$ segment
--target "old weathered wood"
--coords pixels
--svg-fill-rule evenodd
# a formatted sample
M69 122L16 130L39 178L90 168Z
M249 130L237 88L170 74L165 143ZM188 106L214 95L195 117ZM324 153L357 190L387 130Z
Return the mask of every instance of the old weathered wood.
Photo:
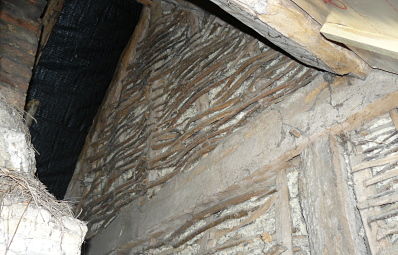
M396 107L398 94L394 94L383 96L383 93L389 93L398 87L394 86L384 86L384 84L395 84L388 77L383 74L385 81L378 83L366 81L357 81L350 85L342 84L332 90L334 99L338 98L337 103L342 102L345 111L340 110L339 119L329 119L328 115L319 109L327 110L328 114L335 110L329 104L329 90L325 90L316 97L315 102L303 108L303 103L308 95L317 88L320 83L314 83L294 95L289 103L284 102L279 105L283 108L279 111L271 110L263 114L248 126L243 127L238 134L230 136L227 143L223 142L222 146L209 153L207 157L199 161L192 174L182 178L180 174L175 176L178 185L190 185L190 189L194 190L201 189L203 182L195 184L191 182L196 180L196 176L207 176L211 179L206 179L206 189L210 188L208 183L215 180L211 174L218 173L229 178L223 178L222 184L217 184L217 189L224 189L227 181L234 180L247 175L243 173L250 167L259 167L259 163L273 164L283 159L288 159L295 156L312 140L330 130L335 132L361 125L365 121L383 112L387 112ZM174 186L176 182L170 179L171 183L165 183L166 190L162 187L163 197L160 193L154 197L158 200L149 202L154 206L161 201L163 209L165 205L171 206L175 212L174 202L165 202L166 198L175 190ZM106 210L112 209L112 201L122 199L124 191L131 191L130 186L135 183L128 181L120 186L124 189L114 189L121 194L115 192L114 198L112 192L106 193L106 200L110 206ZM306 130L301 137L297 138L288 135L281 138L279 127L281 121L288 127L293 126L300 130ZM87 206L96 205L88 195L86 202ZM273 123L272 127L264 128L264 123ZM374 86L380 89L380 93L373 93ZM97 181L92 184L94 186L102 180L99 176ZM118 220L110 226L117 228ZM368 102L368 106L360 104L361 101ZM121 243L127 243L131 240L120 240ZM321 127L317 127L314 123L322 123ZM103 217L102 213L91 217ZM117 219L121 221L124 217L118 215ZM363 96L363 100L358 100L358 96ZM101 243L101 236L96 240ZM133 220L140 222L142 218ZM92 209L97 210L98 206ZM193 200L198 200L197 196ZM143 206L136 205L140 208Z
M396 1L389 1L391 0L381 1L363 0L359 1L351 0L334 0L328 1L306 0L293 0L296 4L302 8L321 24L328 22L337 23L364 31L375 32L395 37L398 36L396 28L398 24L396 17L398 13L398 5Z
M366 31L359 30L355 28L345 26L345 25L328 22L322 26L321 32L328 38L335 41L341 42L345 44L366 50L393 57L398 59L398 47L397 45L398 39L396 38L384 35L373 33Z
M276 178L282 169L288 169L286 161L297 156L308 144L322 136L359 126L373 117L397 107L398 96L395 76L375 71L364 81L344 78L333 84L333 76L314 77L318 72L300 64L209 15L198 15L199 11L191 6L166 6L164 13L158 4L168 4L173 1L154 1L151 13L157 17L146 21L143 39L130 49L131 57L123 58L123 71L111 88L89 136L73 184L81 187L78 211L89 223L93 246L92 254L119 252L156 254L163 249L175 254L209 241L209 245L198 253L203 254L220 249L227 252L258 244L257 249L267 253L280 242L284 249L291 243L291 251L296 252L308 246L306 228L299 234L280 219L276 220L278 211L285 215L298 218L290 208L286 179L276 186ZM332 173L326 172L316 187L326 184L324 197L332 196L333 208L344 211L334 216L324 207L328 217L346 215L348 226L343 228L344 236L359 232L350 213L355 203L343 203L350 193L343 190L345 182L334 181ZM340 171L334 170L335 180L346 180L341 166ZM261 231L242 235L242 229L255 226ZM297 130L301 135L288 135L291 129ZM281 191L281 203L277 196L277 189ZM348 242L336 238L338 245ZM358 240L354 238L352 247L357 247ZM282 229L273 229L276 221ZM296 195L294 199L299 204L300 196ZM354 254L357 250L346 248ZM269 220L270 224L260 224Z
M380 213L380 209L376 207L365 208L360 210L361 217L364 221L364 227L368 242L370 250L373 254L378 254L379 248L377 241L377 234L379 230L379 225L375 222L368 222L369 218L375 215ZM366 200L369 194L373 194L376 190L373 186L367 188L362 184L368 179L372 176L370 169L366 169L366 170L358 172L354 175L354 180L355 184L356 195L359 201Z
M151 198L141 197L120 211L114 221L110 223L106 231L101 232L92 240L96 248L93 252L114 249L121 247L141 247L152 239L158 243L162 240L160 235L153 237L162 227L171 233L170 225L174 229L190 219L192 214L189 208L206 208L212 205L200 202L204 197L203 192L210 194L217 194L217 199L210 195L210 201L220 200L238 191L241 184L250 182L250 186L270 180L275 177L270 176L271 170L280 169L282 162L298 155L309 143L330 132L340 132L358 127L381 113L387 113L392 109L397 107L398 93L396 93L395 79L383 73L383 81L377 83L372 79L364 81L355 80L351 85L343 84L323 90L308 105L304 103L308 95L324 86L319 79L293 94L287 102L281 102L261 114L239 130L232 134L205 157L200 159L190 172L179 173L163 185L158 192ZM286 134L290 127L294 127L302 131L302 136L297 138ZM334 99L333 104L340 104L339 113L330 103L330 97ZM360 234L359 228L351 227L351 223L356 221L349 220L349 228ZM115 238L121 231L125 234L120 238ZM140 227L125 229L131 225ZM335 189L340 190L344 182ZM87 197L88 205L92 198ZM111 195L107 201L113 201ZM361 197L360 202L368 198ZM285 132L283 137L282 122ZM374 94L375 87L379 92ZM347 204L343 208L351 208ZM337 117L330 118L330 114ZM350 204L355 207L355 202ZM266 123L272 123L271 127Z
M391 163L398 160L398 153L393 153L395 154L388 155L387 157L379 159L372 160L370 161L366 161L352 167L352 171L354 172L366 169L371 167L383 165L390 163Z
M56 23L60 14L64 4L64 0L48 0L47 2L47 6L43 15L42 20L43 25L42 32L39 45L38 47L38 51L37 56L35 62L36 66L39 60L43 49L47 43L47 42L52 31L54 26Z
M41 33L42 23L40 18L45 7L47 1L43 0L27 1L29 0L1 0L0 5L0 89L1 99L21 111L24 110L26 95L31 77Z
M371 67L381 69L390 72L394 73L398 73L398 63L397 58L394 58L388 55L382 54L380 54L376 52L352 46L349 46L350 49L354 51L354 52L368 63Z
M302 172L300 190L301 191L303 212L307 225L311 249L314 254L363 254L364 250L364 244L361 246L357 240L361 238L358 235L350 226L355 219L349 215L346 209L346 204L353 204L349 197L343 191L348 189L345 178L342 176L340 167L333 158L339 155L334 155L335 151L331 147L331 143L328 137L323 137L318 140L305 149L302 155Z
M362 201L358 202L358 208L361 209L366 209L366 208L378 206L398 202L398 192L391 193L389 192L383 196L379 196L374 198L369 198L364 201Z
M330 40L342 43L346 45L360 56L370 65L375 68L379 68L390 72L398 73L398 37L394 37L367 31L360 30L338 23L326 22L321 29L321 33Z
M396 17L398 13L398 6L396 1L378 1L364 0L360 1L348 0L334 0L328 1L306 0L292 0L323 26L321 31L327 38L347 45L351 49L364 59L367 63L373 67L397 73L398 71L398 34L397 30L398 24Z
M398 109L394 109L390 111L390 116L394 124L394 125L398 131Z
M395 169L391 170L390 170L386 172L375 176L365 181L365 185L368 186L379 183L380 182L384 181L388 179L393 178L397 176L398 176L398 168Z
M339 74L344 74L351 73L362 77L366 75L367 69L367 65L357 56L354 53L327 40L320 34L320 26L306 13L289 0L261 1L260 0L248 1L231 0L231 1L212 0L212 1L269 40L299 60L307 64Z
M284 169L279 172L277 179L278 196L277 205L277 231L276 236L277 234L277 240L287 249L283 254L289 255L293 255L292 236L292 222L290 212L291 211L289 203L289 195L287 179L286 174L286 170Z

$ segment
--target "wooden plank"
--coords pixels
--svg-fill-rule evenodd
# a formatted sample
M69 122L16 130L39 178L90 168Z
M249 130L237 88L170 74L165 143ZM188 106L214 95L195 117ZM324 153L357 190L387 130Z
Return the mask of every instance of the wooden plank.
M378 225L374 222L372 223L368 223L367 220L369 216L379 212L380 211L378 207L369 207L364 209L360 210L361 217L364 222L363 227L365 231L369 247L371 254L377 254L379 249L379 245L377 241L376 234L379 229ZM367 187L366 188L364 184L366 180L372 177L371 170L368 169L363 171L359 172L353 174L353 179L355 187L355 192L356 196L359 201L367 201L368 197L372 197L376 191L374 186ZM359 205L363 207L363 204Z
M365 181L365 185L368 186L384 181L388 179L390 179L394 177L398 176L398 168L395 169L391 170L390 170L382 174L377 175Z
M382 220L393 217L398 215L398 205L396 204L395 204L390 207L380 207L378 211L368 216L367 221L368 224L379 220Z
M374 52L381 54L390 56L398 59L398 38L393 37L381 34L373 33L365 30L361 30L341 24L335 23L326 22L321 29L321 33L325 35L329 39L343 43L352 46Z
M38 55L35 60L35 64L36 66L41 56L43 50L56 23L60 14L64 4L64 0L48 0L48 3L46 8L42 19L43 26L39 47Z
M398 192L394 192L394 193L386 195L387 196L372 198L367 199L364 201L358 202L358 209L366 209L370 207L380 206L383 205L398 202Z
M398 62L397 58L398 50L398 29L398 19L396 18L398 14L398 1L385 0L381 1L361 0L326 0L322 1L314 0L292 0L324 27L320 30L329 39L345 44L358 55L367 62L370 66L392 72L398 73Z
M361 238L355 230L356 218L349 213L353 211L349 206L355 204L344 190L348 190L347 184L340 166L341 161L333 155L338 152L331 148L331 143L328 137L322 137L316 142L310 145L302 154L303 165L300 186L303 211L303 215L307 224L307 230L309 235L311 254L363 254L365 247L360 243Z
M351 49L364 59L370 66L392 72L398 73L398 37L396 38L380 34L372 33L368 31L364 31L351 27L339 24L326 22L321 29L321 33L327 38L331 40L346 44Z
M390 111L390 116L393 122L396 129L398 130L398 109L394 109Z
M352 172L351 177L354 190L356 196L357 204L362 220L368 243L372 254L380 254L394 246L394 239L389 237L396 231L395 217L398 213L398 191L393 184L398 174L398 168L395 166L396 162L395 158L397 154L394 149L396 142L393 136L395 133L390 134L393 123L387 114L383 114L377 118L362 125L362 127L347 133L347 150L350 161L357 161L357 169L365 167L362 171ZM378 146L373 147L375 140L384 139ZM366 160L373 156L378 156L376 160ZM377 166L381 166L374 169L366 166Z
M398 63L397 59L387 55L384 55L374 52L363 49L357 48L353 46L347 46L352 50L359 56L367 62L372 68L376 68L384 70L389 72L398 73L398 67L397 63Z
M398 31L396 28L398 25L398 19L396 18L398 14L398 1L394 0L383 0L379 1L365 0L297 0L293 0L296 4L306 11L311 16L321 24L328 22L341 24L346 26L373 33L382 34L387 36L398 37Z
M387 73L376 72L383 75L371 76L369 80L363 81L354 78L349 85L344 83L336 87L332 87L331 94L326 90L318 95L314 101L308 105L304 103L307 95L320 86L321 80L316 80L291 96L285 101L277 106L279 110L270 109L259 114L237 132L230 135L228 139L202 159L189 171L164 184L160 192L150 199L144 198L138 203L133 203L122 209L115 220L110 223L106 231L102 231L91 240L94 254L100 254L117 248L136 244L137 240L144 239L145 243L150 241L153 233L167 230L168 234L182 222L186 222L192 214L191 208L201 209L219 201L225 196L231 196L231 192L238 194L243 191L237 188L247 182L249 187L258 184L265 188L263 182L271 179L271 169L275 169L283 161L296 156L312 141L330 132L338 132L360 126L365 122L387 112L397 107L398 97L398 84L395 76ZM317 187L314 191L319 190L324 184L330 187L326 196L319 192L311 195L315 199L318 194L322 195L319 200L337 193L334 184L325 182L330 179L322 176L325 172L330 176L327 171L321 171L317 176L311 177ZM283 135L282 128L294 127L300 130L306 130L300 138L295 138L289 135ZM330 95L342 105L339 112L331 118L330 113L337 113L330 105ZM329 213L334 213L333 208L322 208ZM340 230L333 233L336 237L340 236ZM158 235L155 240L162 240ZM122 230L124 235L118 237ZM310 189L310 181L306 186ZM353 218L348 219L350 225ZM269 127L266 123L273 123ZM247 193L247 186L243 188ZM350 253L354 254L367 254L365 253ZM320 181L316 179L321 175ZM311 172L317 172L314 168ZM182 198L184 202L179 203Z
M278 197L277 204L277 208L278 212L276 218L278 227L277 228L277 240L286 248L285 255L293 255L292 234L292 228L291 211L289 201L289 193L286 173L286 169L282 169L278 174L277 181Z
M350 73L362 77L366 76L368 65L362 61L359 57L349 50L325 39L320 33L321 26L294 4L289 0L257 0L249 1L233 0L229 1L217 0L211 0L223 9L256 31L261 35L299 60L309 65L339 74L346 74Z
M363 162L359 164L352 167L352 172L360 171L361 170L372 167L388 164L398 160L398 153L393 154L387 156L387 157L380 159Z

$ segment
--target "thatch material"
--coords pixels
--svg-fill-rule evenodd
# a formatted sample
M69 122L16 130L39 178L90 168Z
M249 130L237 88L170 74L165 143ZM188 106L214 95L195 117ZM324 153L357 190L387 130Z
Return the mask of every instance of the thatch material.
M29 173L12 170L0 167L0 254L72 254L76 255L80 254L80 248L87 230L85 223L74 218L69 205L65 202L56 200L55 197L48 192L43 184L33 175Z
M54 196L49 193L44 185L35 177L24 173L3 168L0 168L0 200L1 198L0 211L3 203L23 203L27 202L30 203L38 208L46 209L50 214L56 218L60 218L64 216L73 216L71 209L67 202L56 200Z

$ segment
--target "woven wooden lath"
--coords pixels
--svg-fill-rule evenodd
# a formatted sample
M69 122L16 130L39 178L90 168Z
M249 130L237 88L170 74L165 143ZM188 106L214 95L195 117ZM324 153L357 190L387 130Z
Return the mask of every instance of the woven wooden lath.
M108 98L104 104L89 135L79 163L79 180L84 191L76 211L82 211L81 218L89 222L90 230L89 236L108 224L115 216L119 209L143 195L151 196L157 192L159 186L165 183L178 173L192 169L197 161L209 153L227 136L246 123L249 119L294 91L308 84L319 72L304 66L261 42L212 16L195 9L186 9L168 4L159 17L151 19L144 38L137 46L135 58L130 61L124 76L109 91Z

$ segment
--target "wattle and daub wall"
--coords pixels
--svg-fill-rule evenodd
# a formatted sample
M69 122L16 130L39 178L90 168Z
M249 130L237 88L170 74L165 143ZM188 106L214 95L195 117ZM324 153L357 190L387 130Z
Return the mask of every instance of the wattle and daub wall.
M117 74L87 139L66 197L76 202L76 212L89 224L90 254L334 254L397 254L397 211L398 113L398 80L395 75L379 71L371 71L365 80L333 76L305 66L281 53L265 43L186 2L169 0L154 3L143 10L142 18L124 54Z
M143 36L119 78L109 91L105 102L88 137L71 186L79 191L76 195L81 197L77 206L78 211L82 210L81 218L90 224L90 237L114 219L119 209L130 203L136 203L141 196L152 196L161 190L162 185L180 173L190 170L198 160L204 157L218 145L220 141L243 125L253 116L267 108L270 104L280 101L287 95L312 81L319 72L303 65L279 52L253 37L242 32L218 18L190 5L185 6L166 3L162 2L158 7L152 7L152 12L144 22L148 22L147 27L140 32L140 26L135 33Z

